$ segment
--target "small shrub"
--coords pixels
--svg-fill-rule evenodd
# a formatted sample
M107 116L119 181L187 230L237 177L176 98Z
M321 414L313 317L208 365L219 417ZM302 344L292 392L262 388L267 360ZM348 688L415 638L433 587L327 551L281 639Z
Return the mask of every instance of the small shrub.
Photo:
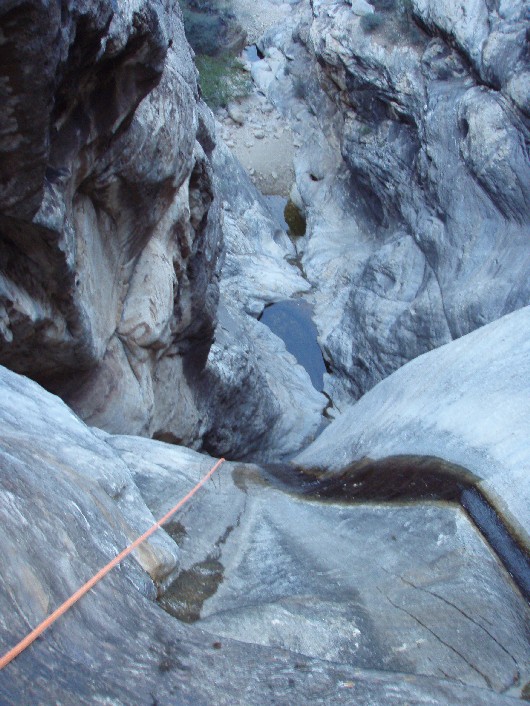
M196 55L195 60L199 74L199 78L202 96L207 104L213 109L226 106L233 100L249 94L252 89L251 79L245 70L241 61L234 57L228 56L213 57L206 55Z
M286 205L284 211L284 219L289 228L289 235L294 236L304 236L306 232L306 219L298 207L290 199Z
M368 14L361 17L360 24L361 28L367 33L371 33L380 27L381 27L384 21L384 16L379 12L373 12L375 13Z

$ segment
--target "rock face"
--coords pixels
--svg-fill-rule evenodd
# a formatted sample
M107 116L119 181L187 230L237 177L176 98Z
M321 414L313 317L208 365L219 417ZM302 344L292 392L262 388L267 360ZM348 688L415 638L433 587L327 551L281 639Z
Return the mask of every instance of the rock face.
M2 521L5 531L1 549L3 553L3 566L10 566L5 578L14 582L23 581L24 572L17 558L18 550L31 551L33 534L40 522L41 531L49 537L54 535L71 561L68 583L62 591L75 590L75 583L81 584L83 564L74 547L86 537L93 539L90 557L103 565L105 556L111 557L116 548L125 545L151 526L154 520L131 477L128 467L118 459L102 437L95 434L58 398L48 393L34 382L0 367L0 388L2 392ZM166 534L160 533L145 543L137 556L138 562L158 582L162 582L177 567L178 548ZM35 560L36 572L26 584L26 590L39 596L38 609L46 612L49 600L41 583L46 580L37 572L46 571L44 554L42 567ZM157 595L153 582L137 568L130 575L136 576L135 585L152 599ZM49 558L58 548L51 542L45 555ZM17 528L25 512L27 518Z
M315 390L307 373L286 350L284 343L257 319L266 305L308 290L309 284L286 258L294 256L294 247L284 231L276 225L263 199L237 161L223 144L219 143L214 152L213 159L217 192L222 202L224 251L220 287L219 322L205 370L198 380L199 396L203 422L200 435L203 440L202 448L217 455L258 461L274 461L296 452L313 439L322 421L322 411L326 405L327 399Z
M88 429L61 401L27 379L0 367L0 515L2 523L0 598L0 651L2 655L136 536L154 521L131 477L139 469L147 476L153 467L161 478L164 464L169 469L171 493L186 493L213 463L211 458L155 441L144 447L141 439L128 441ZM277 695L294 694L297 701L308 698L319 704L338 679L339 669L315 659L306 674L296 672L297 656L223 640L221 651L214 648L215 636L173 619L152 602L156 594L155 584L172 574L180 554L175 542L161 531L139 553L112 572L82 602L30 649L0 672L0 701L11 706L26 702L75 704L115 702L151 706L153 702L188 704L266 703L270 691L266 680L281 680ZM435 683L417 689L438 692L444 688ZM380 688L366 677L366 690ZM232 491L232 502L223 506L229 513L236 500ZM212 496L218 495L217 483L210 486ZM212 526L213 543L217 539L215 522Z
M325 402L276 337L255 320L265 305L309 286L285 260L293 249L287 237L274 225L266 206L226 148L219 147L214 158L216 125L208 108L199 99L195 72L176 1L166 4L140 2L137 6L107 3L68 4L63 11L34 2L30 21L27 4L12 3L3 16L5 105L0 167L6 176L0 187L0 249L0 361L19 373L29 375L60 396L88 423L113 433L142 434L239 458L253 456L264 461L298 451L315 434ZM209 359L216 323L223 233L227 241L221 319ZM48 34L28 42L28 26L46 26ZM38 120L28 119L38 105Z
M184 0L181 5L183 11L187 39L195 53L199 55L221 56L225 54L238 55L244 49L247 39L245 30L241 27L232 13L227 6L219 6L214 3L210 3L199 0Z
M527 333L530 322L530 307L526 307L436 350L418 357L380 383L326 429L315 443L295 459L298 463L338 470L353 461L366 457L375 459L402 454L438 456L472 471L480 479L480 487L517 532L523 543L530 548L530 490L528 481L530 421L530 348Z
M194 68L184 35L177 2L159 3L66 2L61 6L37 1L10 3L1 10L3 91L0 200L2 261L0 267L0 360L14 370L34 377L59 394L88 421L109 430L151 434L164 431L184 440L193 438L197 412L170 416L175 405L184 411L191 395L184 373L189 356L198 365L206 359L214 328L217 293L214 273L219 247L218 211L212 206L212 174L208 156L214 144L206 126L206 107L199 102Z
M402 507L348 506L313 503L270 492L252 493L240 524L221 548L219 560L227 569L218 591L205 602L198 625L224 637L295 651L311 657L352 664L361 669L432 676L437 675L472 686L504 692L518 682L529 644L525 636L526 606L503 580L503 573L466 516L454 508L430 506ZM483 621L483 616L493 614L501 606L493 627ZM305 542L308 536L314 538L309 547Z
M206 454L131 434L151 435L233 457L274 460L291 455L316 434L325 401L277 337L256 319L265 305L311 289L306 279L288 261L294 249L226 147L215 144L213 117L201 102L176 2L92 0L54 4L13 0L0 10L3 110L0 120L0 360L58 392L88 423L38 383L0 366L0 655L4 653L188 491L214 463ZM437 455L468 468L525 544L530 533L527 489L530 350L527 338L530 308L522 309L464 336L466 332L524 303L528 293L525 223L528 218L526 126L528 115L521 4L472 2L465 14L449 3L412 0L411 8L424 29L407 30L389 2L316 0L280 31L255 73L264 90L292 116L301 146L293 199L307 211L310 238L304 252L324 345L337 377L328 386L343 403L410 358L446 341L452 342L412 361L367 393L296 460L334 470L358 458L406 454ZM133 554L0 674L1 704L323 704L512 704L528 691L528 608L498 560L460 506L421 501L399 506L328 501L281 486L278 469L227 462L176 519Z
M296 162L297 186L296 197L307 211L309 240L304 255L304 267L315 288L316 313L322 346L335 377L328 380L327 390L339 404L360 395L405 362L527 304L530 300L528 225L530 218L530 165L527 151L529 76L526 32L527 4L522 2L492 4L481 0L468 4L434 1L351 3L326 0L302 5L298 19L266 35L261 45L266 59L254 66L254 76L273 101L289 114L301 145Z
M0 672L1 704L39 703L46 704L115 703L146 706L165 704L329 704L371 703L395 706L405 703L479 706L513 704L526 680L524 661L528 645L524 632L527 609L491 553L460 509L451 506L375 507L311 502L270 487L254 466L226 464L167 528L172 537L160 530L141 551L113 571L17 659ZM87 428L61 401L27 379L0 367L0 515L2 526L0 588L0 651L2 655L140 532L177 502L204 474L214 461L190 450L139 437L111 435ZM152 601L156 592L169 583L165 597L170 605L202 619L193 625L176 620ZM171 583L176 565L183 572Z

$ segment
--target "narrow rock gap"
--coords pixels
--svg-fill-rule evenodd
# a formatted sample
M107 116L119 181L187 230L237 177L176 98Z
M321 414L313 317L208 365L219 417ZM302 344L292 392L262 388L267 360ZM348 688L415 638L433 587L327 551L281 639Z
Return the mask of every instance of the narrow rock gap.
M56 602L172 503L204 469L205 452L246 460L226 467L171 524L98 586L98 591L0 676L0 702L8 704L37 699L45 703L212 703L243 698L249 703L498 703L530 698L527 666L530 583L527 526L529 327L528 295L524 232L527 164L516 147L525 136L518 109L527 114L524 15L507 17L489 2L480 3L489 36L476 34L475 10L451 17L451 4L407 0L182 1L182 13L170 3L140 1L132 14L126 2L102 13L101 3L86 0L81 18L76 2L35 3L29 22L24 3L3 14L7 115L18 118L5 140L8 158L1 220L8 256L0 282L0 328L4 359L28 375L74 375L60 402L28 379L0 366L0 506L3 528L0 603L4 649ZM185 15L195 21L200 90L181 26ZM69 118L56 140L50 110L68 93ZM298 359L312 379L287 355L279 337L299 344ZM342 408L333 428L319 434L333 415L333 398ZM430 37L406 22L422 15ZM267 213L266 201L279 207L278 229ZM218 102L217 125L201 96ZM171 619L153 604L157 599L182 622ZM87 70L95 81L75 92ZM51 133L52 164L45 148Z
M295 292L290 299L268 303L257 318L283 340L287 349L307 371L316 390L323 393L325 374L329 374L318 339L318 332L313 320L313 309L311 301L312 286L302 264L302 247L300 243L306 232L305 217L301 210L292 200L290 194L294 186L293 153L295 146L286 119L268 102L263 103L263 97L254 81L251 94L216 112L222 126L221 133L228 146L240 160L263 197L276 224L289 238L294 254L285 258L290 265L296 268L311 288L308 292ZM264 56L256 45L249 45L242 53L241 58L249 63L261 60ZM328 402L322 412L322 423L317 433L321 432L332 418L333 401L327 393ZM259 147L266 142L267 154Z

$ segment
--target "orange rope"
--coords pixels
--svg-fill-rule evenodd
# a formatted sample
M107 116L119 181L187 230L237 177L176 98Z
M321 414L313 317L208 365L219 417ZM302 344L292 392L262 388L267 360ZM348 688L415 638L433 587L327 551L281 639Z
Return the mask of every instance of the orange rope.
M119 563L144 541L155 532L168 520L196 493L221 465L226 460L221 457L201 480L167 513L144 533L128 546L98 572L50 615L13 648L0 659L0 668L1 670L29 646L49 627Z

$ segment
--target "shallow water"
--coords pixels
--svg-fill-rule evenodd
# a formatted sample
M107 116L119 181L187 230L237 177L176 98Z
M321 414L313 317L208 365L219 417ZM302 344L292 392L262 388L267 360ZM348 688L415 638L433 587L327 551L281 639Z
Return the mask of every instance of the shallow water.
M463 491L460 501L462 505L498 556L518 586L525 599L530 603L530 555L517 541L494 508L490 505L485 497L475 488L468 488Z
M265 197L270 213L279 226L288 234L297 249L297 239L305 234L306 230L306 222L305 218L296 205L290 200L282 196L276 195L266 195Z
M359 503L385 504L390 503L404 504L428 502L459 504L467 513L509 573L526 601L530 603L530 557L528 553L488 500L476 486L481 480L466 469L435 457L402 455L389 457L379 460L363 459L348 466L339 472L327 472L326 469L297 467L290 464L268 464L263 467L269 481L283 489L303 496L314 501L350 504Z
M312 306L307 302L301 299L293 299L279 302L266 307L259 320L270 328L272 332L283 340L287 349L307 371L315 388L320 392L323 388L323 376L326 370L321 350L317 341L317 329L312 319Z
M173 581L159 601L160 606L170 614L182 621L188 623L196 622L200 617L202 606L206 600L215 594L224 577L224 567L215 556L208 556L205 560L197 563L188 569L181 571L177 578Z
M296 298L275 303L267 306L258 320L267 325L278 337L284 341L287 349L307 371L315 388L319 391L323 391L323 376L326 370L322 354L317 338L318 332L312 318L313 312L311 304L300 298ZM290 228L285 218L285 208L288 202L287 198L277 195L267 195L265 199L272 217L285 232L290 236ZM292 238L296 249L296 238Z
M314 500L350 503L385 503L444 502L459 503L463 492L476 484L479 479L465 469L434 457L403 455L376 460L366 458L351 464L339 471L330 472L326 469L301 467L290 464L268 464L264 466L270 480L284 489Z
M234 470L236 486L245 492L226 519L235 529L225 543L226 532L205 557L203 546L192 567L182 572L165 607L182 621L195 622L216 640L214 647L221 650L227 640L288 650L304 657L323 659L364 669L426 675L441 673L448 679L503 691L513 686L516 696L527 679L526 608L505 572L458 506L479 479L463 468L433 457L397 456L376 461L365 459L332 474L324 468L303 468L290 465L259 467L240 466Z

